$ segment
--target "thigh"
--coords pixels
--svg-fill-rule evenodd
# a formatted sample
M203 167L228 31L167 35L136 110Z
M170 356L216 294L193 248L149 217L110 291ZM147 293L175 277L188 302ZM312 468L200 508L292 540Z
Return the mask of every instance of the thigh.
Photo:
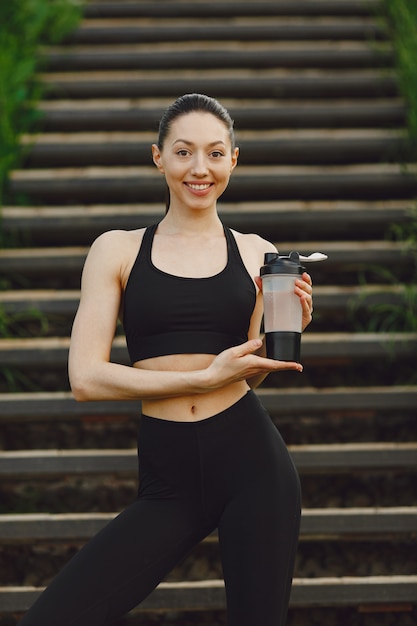
M105 626L130 610L144 599L187 551L200 539L203 532L196 528L186 508L178 502L138 499L83 547L52 582L19 624L25 626Z
M256 467L252 468L251 476L246 478L245 483L238 486L235 497L230 500L224 511L219 524L219 541L226 588L229 626L283 626L286 618L299 532L300 510L300 489L297 471L279 434L276 430L273 435L275 452L267 463L263 462L259 473Z

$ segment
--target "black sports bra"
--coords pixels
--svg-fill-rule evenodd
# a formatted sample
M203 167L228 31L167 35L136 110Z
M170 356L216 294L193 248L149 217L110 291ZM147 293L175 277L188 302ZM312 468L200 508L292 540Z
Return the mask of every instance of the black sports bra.
M223 350L246 341L251 317L256 302L256 288L242 261L234 236L228 228L224 227L228 258L226 266L219 274L205 278L190 278L171 275L154 266L151 259L152 243L158 224L146 228L137 257L133 266L124 292L123 321L129 355L132 363L148 358L171 354L199 353L204 354L217 354Z

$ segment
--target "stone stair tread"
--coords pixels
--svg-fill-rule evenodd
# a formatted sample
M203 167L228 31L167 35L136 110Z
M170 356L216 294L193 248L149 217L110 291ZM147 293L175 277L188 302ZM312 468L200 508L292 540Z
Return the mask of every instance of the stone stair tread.
M351 201L295 201L281 202L261 201L255 204L251 202L219 203L219 213L226 218L250 215L254 221L263 222L268 215L281 224L283 218L290 219L294 216L306 215L315 219L322 215L333 220L338 219L348 220L360 218L371 221L376 217L386 222L400 221L410 214L412 200L401 200ZM138 223L148 223L149 219L161 219L163 212L160 204L123 204L118 206L101 204L94 205L28 206L2 206L2 225L7 228L9 220L24 224L29 220L33 220L32 227L38 219L41 222L55 219L64 223L67 218L74 221L98 218L106 218L111 222L119 217L130 216Z
M242 41L252 40L267 41L284 40L299 41L359 40L387 40L387 35L373 17L323 17L317 16L306 21L304 17L268 16L259 16L241 17L230 23L223 23L213 15L204 19L204 23L198 18L180 16L179 21L164 17L136 18L85 19L79 27L65 39L68 44L110 44L121 41L134 43L139 41L152 43L156 42L187 41L231 40Z
M340 164L384 162L396 161L399 153L403 153L406 161L406 149L409 144L400 131L375 129L367 131L353 130L328 130L273 131L239 131L236 136L237 142L241 149L240 162L243 166L268 164L272 162L276 165L327 164L334 166ZM114 132L112 133L65 133L23 137L23 143L30 149L25 159L26 168L58 167L102 165L149 165L151 158L150 146L155 140L155 133L145 132Z
M375 284L360 286L315 286L314 299L317 310L331 310L337 308L346 308L352 301L359 307L371 304L393 302L402 302L405 288L400 284L392 285ZM80 290L39 289L0 291L0 308L7 313L14 313L34 309L46 314L51 313L69 315L73 315L77 308L80 297Z
M325 533L342 539L344 534L363 536L369 534L394 533L412 533L417 531L417 506L403 507L323 508L303 509L301 523L301 538L322 537ZM0 515L0 543L10 544L12 542L49 540L86 539L96 534L104 526L115 517L118 513L62 513L58 514L42 513L4 514Z
M383 85L380 69L364 68L360 70L333 71L311 68L299 69L290 73L284 68L275 67L257 71L255 77L249 69L232 69L226 67L223 72L216 69L201 70L191 69L185 73L181 70L170 70L169 77L164 69L147 71L138 69L126 70L111 70L52 72L42 74L42 82L47 85L58 83L62 85L85 82L90 84L128 82L133 84L137 81L148 81L153 84L165 79L168 84L190 80L217 78L220 85L223 80L239 85L239 80L251 81L255 84L265 82L265 84L278 85L280 80L284 84L297 84L302 81L316 81L317 86L321 82L338 84L348 80L350 84L360 84L370 81ZM395 81L395 72L387 68L384 73L385 77ZM354 96L347 93L346 98ZM262 98L269 97L265 93ZM235 97L232 92L229 97Z
M232 17L237 18L224 23L223 16L216 13L217 9L222 9L220 2L214 2L211 7L211 15L205 16L204 25L219 24L228 27L232 26L232 31L235 26L256 26L260 24L282 24L299 25L303 27L316 26L339 27L343 25L348 26L355 26L376 25L378 21L374 15L352 15L348 16L328 15L319 14L306 20L304 15L298 11L292 14L263 14L261 9L254 15L240 15L238 10ZM78 32L95 28L100 29L104 28L133 27L165 25L174 30L178 25L185 26L197 24L201 25L201 15L180 15L178 20L173 19L174 15L164 15L163 11L153 16L130 16L96 17L85 15L73 34L77 36ZM65 46L68 38L61 44ZM177 3L180 8L181 3Z
M378 576L356 577L294 578L290 600L290 607L339 606L371 605L373 604L384 605L414 602L417 594L417 576L413 575L408 576L401 575L397 576ZM225 609L224 581L216 579L203 581L167 582L160 584L135 612L151 610L204 610ZM41 587L0 587L0 604L3 612L18 612L26 611L43 591Z
M404 162L414 159L413 154L407 155L409 141L401 135L399 131L370 131L362 133L354 130L338 132L334 131L310 131L304 132L266 131L238 132L236 137L240 150L239 166L267 165L272 162L276 165L334 165L397 162L399 153L404 155ZM73 133L50 136L45 134L41 138L27 137L23 140L29 150L25 158L25 168L41 168L102 165L102 166L141 165L148 166L151 161L151 145L155 140L155 133L136 133L115 133L83 134L80 138Z
M369 175L381 176L400 175L403 171L403 165L379 163L374 164L337 166L296 166L264 165L260 168L253 166L240 166L235 171L232 179L246 179L251 176L266 180L269 177L309 176L314 177L327 173L331 176L355 175L359 177ZM106 167L94 166L86 167L16 170L11 175L11 180L16 182L25 181L41 181L81 179L107 179L111 178L124 180L131 178L149 179L160 180L160 175L152 166L128 166L122 167L112 166ZM410 177L417 172L417 166L412 164L408 168L407 172Z
M33 450L5 451L0 454L0 479L7 480L28 477L33 479L43 477L54 477L60 475L115 474L129 475L137 472L137 448L112 450L107 449L59 450ZM304 474L334 472L344 473L353 471L404 470L417 471L417 442L409 443L373 442L371 443L324 444L289 445L289 451L299 472Z
M241 44L235 41L228 44L219 46L217 42L208 42L204 45L185 44L169 45L169 53L167 44L157 44L153 46L142 44L115 44L106 47L76 46L67 51L49 49L44 61L46 72L84 71L142 69L152 70L163 69L219 68L255 68L264 69L269 67L304 68L310 67L321 68L362 68L368 65L372 67L389 67L394 59L393 52L388 46L384 49L372 50L364 42L357 42L353 45L341 47L339 42L335 42L334 46L327 45L315 46L287 44L279 42L270 42L269 46L255 42L242 48Z
M280 99L307 98L311 99L336 98L362 98L399 96L398 83L393 73L387 72L363 70L355 72L343 71L321 71L317 69L292 71L286 70L256 70L256 77L253 72L236 69L200 71L196 70L142 71L138 70L122 71L63 73L44 74L42 78L47 88L45 96L49 99L54 98L70 98L74 99L128 97L132 98L169 97L174 98L176 94L194 91L216 93L218 98L242 97Z
M281 2L259 1L255 4L233 0L218 2L201 1L197 2L184 1L173 4L169 3L157 4L150 2L128 2L122 1L90 2L86 5L84 14L87 18L96 17L106 18L113 17L149 17L163 15L167 17L176 17L183 13L188 16L194 13L199 17L206 17L214 12L218 15L224 17L234 17L238 15L301 15L308 16L321 15L366 16L372 13L378 5L377 0L367 0L366 4L357 0L337 0L297 0L297 4L290 0L279 0Z
M254 168L242 166L235 172L224 195L224 202L290 200L337 200L343 197L347 199L375 200L389 198L414 198L417 194L417 178L410 168L399 168L380 165L363 165L362 170L358 166L348 165L339 168L329 165L320 167L314 166L294 166L272 168L265 166ZM10 196L18 198L27 196L29 204L35 203L47 205L66 204L94 204L101 203L116 204L131 203L139 200L143 202L160 202L162 206L165 189L163 179L152 172L146 175L146 167L139 168L135 175L133 167L126 165L123 172L114 168L92 167L67 170L63 173L59 168L44 175L42 170L27 170L24 174L12 175L10 185Z
M305 413L307 406L310 413L325 411L355 411L372 410L386 413L405 410L413 410L417 404L417 386L409 385L394 385L392 386L376 386L358 387L354 386L317 388L313 387L289 388L261 388L256 391L266 409L273 415ZM137 419L140 411L140 403L136 401L99 401L84 403L76 402L70 391L61 391L44 392L30 392L0 393L0 423L9 423L37 421L51 421L95 417L107 420L112 416L116 421L123 417Z
M331 269L335 265L355 265L371 263L380 265L388 262L393 264L406 262L411 253L406 251L402 243L393 241L371 241L333 241L279 242L278 246L281 253L288 253L293 250L297 250L301 253L306 255L316 251L329 255L328 266L324 264L319 267L325 272ZM21 248L0 250L0 259L4 273L23 272L29 273L46 272L51 274L63 271L81 271L89 248L85 246L63 246L59 247Z
M358 359L383 358L405 356L415 354L417 350L417 333L349 332L327 332L323 333L307 333L303 335L301 360L312 359ZM0 366L21 366L28 367L38 363L41 357L43 366L64 366L67 361L70 339L66 337L47 337L43 338L26 338L0 339ZM121 363L128 364L128 359L125 338L119 335L113 340L112 360Z
M377 129L330 129L285 129L255 130L236 129L236 136L237 142L264 142L265 144L282 141L345 141L349 140L359 142L384 139L403 138L404 134L402 130L389 128ZM68 146L77 145L100 144L128 144L132 143L136 144L145 143L150 147L150 142L155 142L155 131L137 131L107 131L46 133L21 136L21 142L25 145L32 147L38 146L60 146L64 149Z
M399 99L393 98L388 101L381 99L371 101L357 98L357 100L324 101L316 100L280 101L272 102L259 100L258 105L249 100L237 101L224 99L236 123L237 128L269 129L274 127L291 128L387 128L404 127L406 116L405 104ZM127 129L135 132L139 129L150 130L156 129L164 106L170 103L161 99L151 103L147 100L134 101L123 99L118 100L96 99L68 101L64 100L43 101L39 107L42 114L41 126L45 133L56 131L89 131L93 130L114 131Z
M362 111L388 110L399 107L406 108L403 99L398 96L386 98L357 98L335 99L329 98L321 99L285 101L284 102L266 97L262 100L251 98L249 93L245 98L223 98L222 102L226 108L233 112L233 118L236 114L249 113L259 116L259 111L277 112L291 110L295 107L306 113L312 109L330 113L335 110L341 110L345 116L356 109ZM117 112L124 114L131 109L144 114L152 115L155 122L159 121L160 115L171 102L170 98L159 97L139 99L133 101L129 98L113 97L115 98L93 98L74 100L63 98L57 98L53 100L42 100L39 104L39 109L43 115L53 112L64 112L69 115L80 112L90 112L93 118L98 111L102 113Z
M95 97L100 97L99 85L118 85L129 84L133 87L136 83L149 84L155 87L154 95L158 97L157 88L162 81L166 81L167 86L181 83L193 82L199 79L207 80L208 84L210 80L217 79L219 84L223 81L232 82L237 84L241 81L251 80L255 83L269 80L272 84L281 81L296 82L315 78L319 80L331 78L341 81L341 71L332 73L325 70L303 69L289 75L288 71L283 68L269 68L257 71L255 76L251 76L252 72L246 69L235 69L226 67L223 71L212 69L203 70L191 69L186 72L180 69L167 71L163 69L148 70L144 69L111 70L51 72L42 74L42 83L47 85L48 92L51 86L58 85L64 90L72 85L92 85L97 91ZM363 79L374 80L378 78L378 71L366 68L360 72L352 71L343 72L343 76L359 82ZM394 73L388 71L388 76L394 78ZM169 96L169 92L163 95ZM115 92L114 97L118 96Z
M120 42L115 42L111 46L96 44L75 44L68 47L61 45L50 45L43 51L43 59L47 61L55 58L77 60L85 55L92 58L99 58L103 55L111 63L110 54L128 54L142 56L147 60L153 54L169 63L169 55L182 59L191 50L195 51L197 57L211 58L212 53L214 61L218 54L228 54L237 55L241 54L244 59L250 53L261 54L270 54L273 59L276 53L284 52L289 54L310 52L315 57L320 58L323 53L333 52L342 57L351 54L355 55L361 53L372 59L380 54L383 59L385 54L394 50L391 41L380 42L377 50L372 49L367 41L357 40L344 40L316 42L279 40L266 42L255 40L243 43L232 39L220 42L208 41L193 42L195 41L161 43L151 47L139 41L127 43L121 38Z

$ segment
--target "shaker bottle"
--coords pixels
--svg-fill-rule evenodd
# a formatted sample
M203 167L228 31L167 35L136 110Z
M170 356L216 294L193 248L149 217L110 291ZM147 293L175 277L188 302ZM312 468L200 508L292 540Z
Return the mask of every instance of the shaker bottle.
M291 252L289 256L281 256L277 253L265 253L264 264L260 269L264 304L264 327L266 342L266 350L268 358L284 361L300 361L300 353L302 325L302 307L299 297L294 293L295 281L306 270L299 261L319 261L327 259L326 255L319 253L314 253L307 257L301 255L297 252Z

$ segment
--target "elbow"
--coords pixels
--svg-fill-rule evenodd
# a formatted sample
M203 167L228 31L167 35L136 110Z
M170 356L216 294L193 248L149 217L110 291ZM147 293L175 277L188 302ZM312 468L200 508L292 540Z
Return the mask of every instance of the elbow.
M87 386L71 380L70 385L71 389L74 399L78 402L87 402L92 400L91 392Z
M82 374L78 373L73 373L70 369L69 376L70 387L74 398L78 402L86 402L94 400L94 396L92 386L89 382L88 377Z
M87 390L84 388L71 385L71 389L74 399L78 402L87 402L92 400Z

